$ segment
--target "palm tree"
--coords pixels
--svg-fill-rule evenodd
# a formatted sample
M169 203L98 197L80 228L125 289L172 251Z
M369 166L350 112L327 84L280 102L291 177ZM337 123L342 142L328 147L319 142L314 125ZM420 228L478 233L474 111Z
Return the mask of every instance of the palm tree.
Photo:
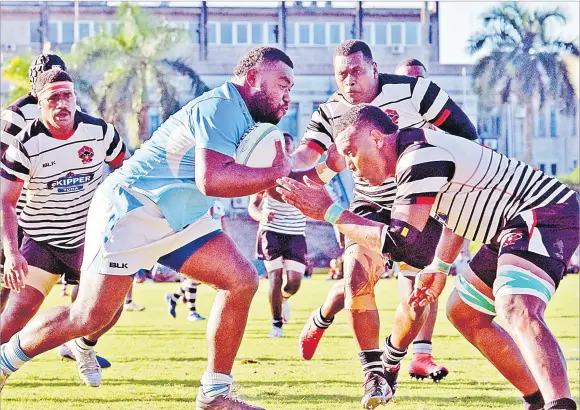
M550 37L548 33L548 25L550 21L566 24L566 17L559 9L530 11L517 2L513 2L494 7L482 15L484 28L469 38L469 51L473 54L482 50L488 50L487 54L478 61L473 71L474 87L477 93L485 100L486 94L489 102L489 93L499 92L501 103L506 103L512 95L516 97L517 101L525 105L524 144L524 161L533 164L532 141L534 126L534 101L539 100L541 110L548 97L559 102L563 114L572 115L575 111L577 102L572 84L572 79L561 57L568 52L579 56L578 47L573 43Z
M136 6L125 3L117 9L117 27L114 33L101 31L92 37L84 39L75 46L69 57L71 69L77 76L77 88L95 102L100 115L105 119L122 127L128 119L129 145L133 148L149 137L148 110L153 105L158 106L163 121L180 108L178 86L178 81L184 78L189 80L191 98L196 97L208 89L193 69L182 59L169 57L170 52L178 45L186 42L187 32L181 28L172 27L165 22L154 21ZM102 80L95 86L94 74L87 77L86 73L104 72Z

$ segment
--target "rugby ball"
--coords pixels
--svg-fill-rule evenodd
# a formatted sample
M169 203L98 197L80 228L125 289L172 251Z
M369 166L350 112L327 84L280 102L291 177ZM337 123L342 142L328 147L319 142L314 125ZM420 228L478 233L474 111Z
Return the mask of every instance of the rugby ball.
M284 136L281 130L274 125L267 123L257 123L256 125L248 129L242 138L236 152L236 163L254 168L266 168L271 166L276 155L275 141L278 140L282 142L282 146L284 149Z

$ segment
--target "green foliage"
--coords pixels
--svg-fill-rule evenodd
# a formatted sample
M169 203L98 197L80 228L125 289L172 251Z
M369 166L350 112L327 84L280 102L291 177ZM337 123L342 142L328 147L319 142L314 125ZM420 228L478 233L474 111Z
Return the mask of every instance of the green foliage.
M30 91L30 86L28 72L29 67L34 57L31 53L23 56L17 56L8 61L6 65L2 68L2 77L10 82L14 87L11 91L4 105L8 105L25 94Z
M187 322L185 304L178 304L176 320L169 316L163 299L164 294L173 292L178 284L138 284L134 286L134 301L147 307L144 312L124 312L118 324L98 342L97 352L112 361L112 367L103 371L103 384L97 389L80 384L74 362L61 362L54 350L35 358L10 378L2 392L2 410L60 410L64 409L93 410L117 409L148 410L192 409L200 378L206 366L207 348L205 337L206 322ZM305 280L297 294L290 299L292 318L284 327L285 335L280 339L267 339L271 324L268 300L268 281L263 279L252 304L247 328L233 371L236 383L240 384L239 395L268 409L285 410L359 410L363 387L363 379L355 342L344 312L338 314L333 324L327 331L314 358L310 362L299 358L298 336L311 311L320 306L334 282L324 280L325 275L316 275L313 279ZM396 400L383 408L397 410L479 410L486 409L521 410L522 406L520 395L477 350L458 333L445 317L445 302L453 285L450 279L441 300L433 344L436 361L450 369L450 375L440 383L412 381L407 374L411 353L403 360ZM558 338L566 359L574 398L579 395L579 321L578 274L564 278L546 312L547 323ZM396 280L380 280L375 291L381 318L381 343L392 329L395 310L399 299ZM197 306L201 315L208 317L216 292L203 284L198 290ZM61 298L56 287L42 309L68 304L68 300Z
M104 74L97 86L91 88L89 79L82 82L86 87L85 92L95 104L101 116L123 128L128 127L130 145L133 149L149 136L147 112L150 106L158 106L162 122L180 107L178 89L176 82L184 78L189 79L191 86L189 93L192 99L208 89L192 68L182 58L174 58L171 53L179 44L186 44L188 39L186 30L170 26L166 21L160 22L141 12L137 6L124 3L117 10L117 23L115 32L111 33L103 31L84 39L76 45L70 56L70 65L77 74L88 79L95 76L87 73L99 72Z

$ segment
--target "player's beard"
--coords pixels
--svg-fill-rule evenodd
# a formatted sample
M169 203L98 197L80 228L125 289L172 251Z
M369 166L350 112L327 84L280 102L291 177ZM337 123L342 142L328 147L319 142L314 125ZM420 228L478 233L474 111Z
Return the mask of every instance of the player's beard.
M278 118L278 112L281 107L272 108L272 103L269 99L266 93L262 90L255 93L252 99L252 103L250 109L254 121L259 122L265 123L278 124L281 118Z

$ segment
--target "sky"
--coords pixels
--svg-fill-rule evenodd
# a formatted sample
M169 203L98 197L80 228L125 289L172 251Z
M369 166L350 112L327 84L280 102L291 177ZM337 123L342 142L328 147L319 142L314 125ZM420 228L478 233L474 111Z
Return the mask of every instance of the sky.
M472 64L477 60L478 55L471 56L466 50L468 38L482 26L480 15L491 7L499 4L499 1L440 1L439 5L440 17L440 58L442 64ZM580 2L544 1L540 2L521 2L531 9L542 8L553 8L558 7L569 17L566 25L555 30L553 35L558 35L565 40L578 42L580 35ZM209 7L226 7L230 6L247 7L278 7L279 1L224 1L208 0ZM366 1L362 4L367 8L379 7L386 8L421 8L425 2L417 1ZM170 1L169 6L186 6L200 7L201 1ZM354 7L355 1L332 1L333 7ZM149 6L156 6L162 3L158 1L136 2L136 3ZM303 6L308 7L312 1L303 1ZM326 1L317 1L319 7L323 7ZM288 1L288 7L292 6L294 2ZM430 2L430 8L434 7L434 2ZM111 4L119 2L108 2Z

